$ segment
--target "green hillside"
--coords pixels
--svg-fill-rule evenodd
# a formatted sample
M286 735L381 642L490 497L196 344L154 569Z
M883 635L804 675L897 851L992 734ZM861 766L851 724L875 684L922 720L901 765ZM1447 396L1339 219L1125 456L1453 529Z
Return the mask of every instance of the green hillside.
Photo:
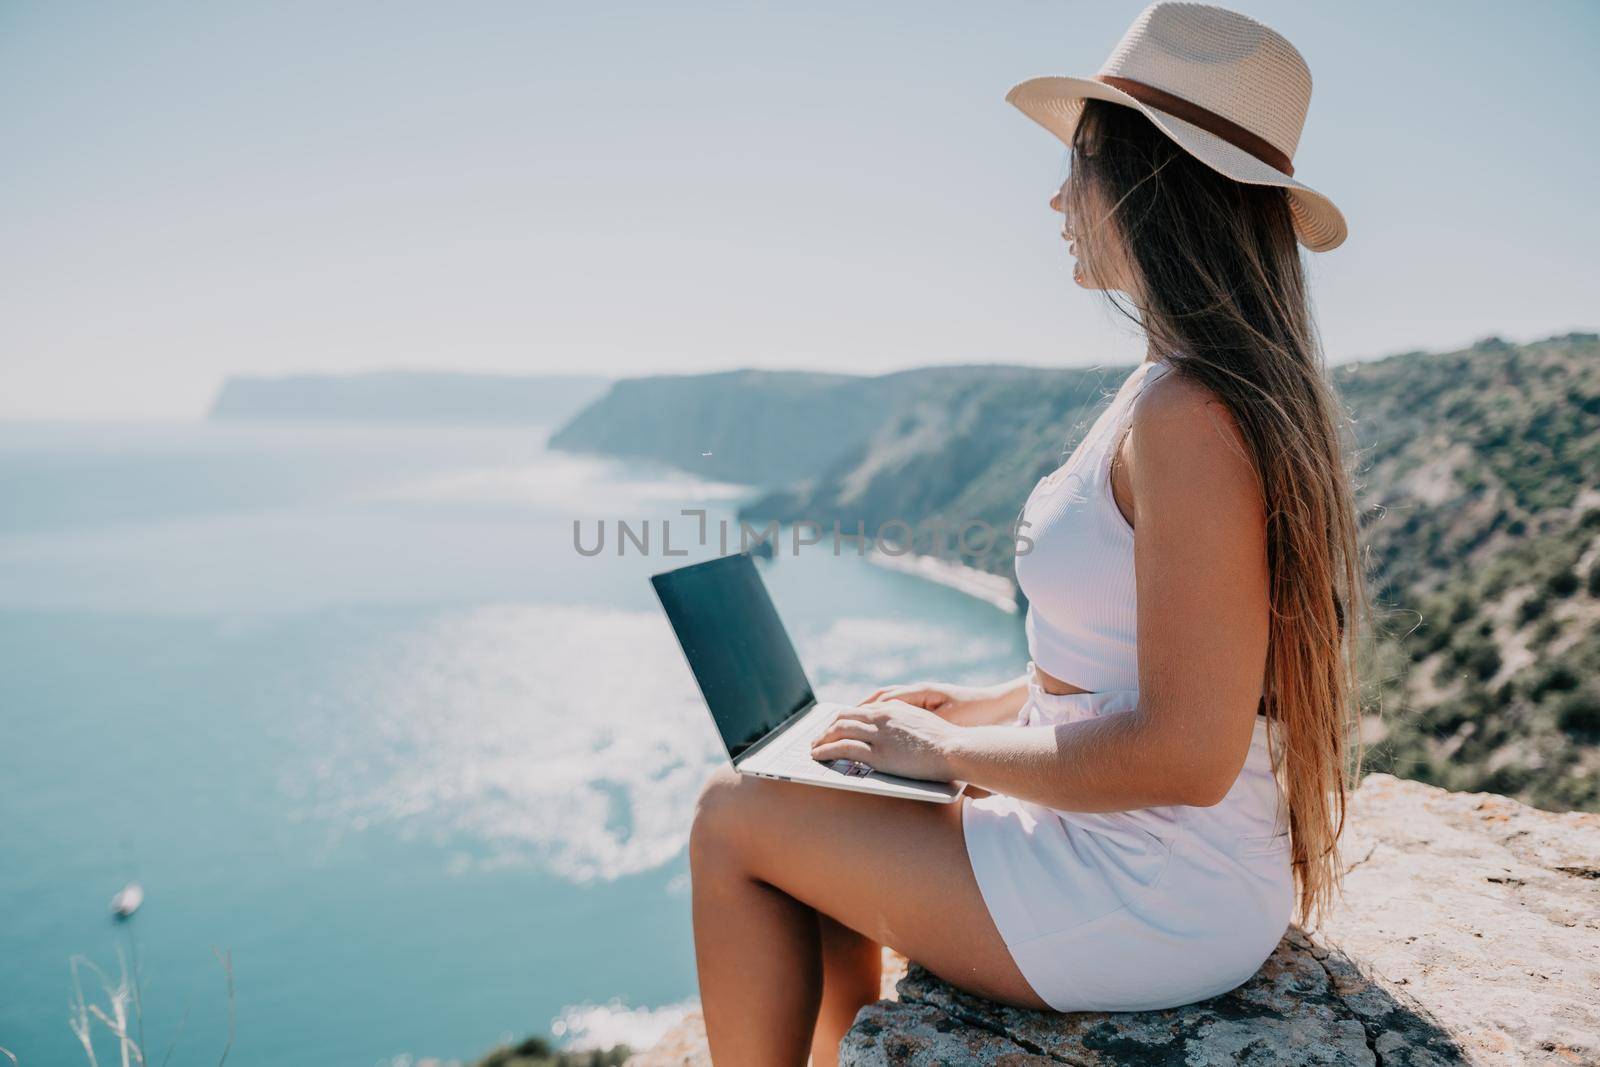
M960 555L970 565L1010 575L1010 544L1002 537L984 551L981 531L971 530L970 553L961 553L958 526L977 519L997 531L1010 531L1028 492L1039 478L1065 461L1069 444L1082 435L1109 393L1113 392L1131 368L1055 370L1007 367L913 371L871 380L873 389L883 397L874 420L838 459L809 480L765 494L746 504L740 513L752 519L839 521L852 530L860 521L870 533L896 520L917 526L916 549Z
M1514 795L1540 806L1600 809L1600 337L1577 334L1522 346L1492 340L1449 354L1412 353L1335 369L1333 378L1354 420L1360 500L1380 625L1370 670L1369 766L1458 789L1484 789ZM880 377L728 375L623 382L557 438L559 446L653 458L707 474L700 452L722 450L715 476L773 487L744 506L747 518L864 523L870 532L892 519L926 523L917 547L936 551L929 519L953 527L973 518L1007 529L1035 481L1061 462L1131 366L1092 370L971 367L921 370ZM1012 566L1004 543L964 559L1001 574ZM822 444L809 430L813 424L831 428Z
M1385 718L1370 756L1374 766L1450 787L1507 793L1546 807L1600 808L1600 338L1584 333L1518 347L1494 340L1446 355L1410 354L1338 369L1334 377L1355 418L1362 447L1364 538L1373 555L1374 591L1388 634L1372 672Z

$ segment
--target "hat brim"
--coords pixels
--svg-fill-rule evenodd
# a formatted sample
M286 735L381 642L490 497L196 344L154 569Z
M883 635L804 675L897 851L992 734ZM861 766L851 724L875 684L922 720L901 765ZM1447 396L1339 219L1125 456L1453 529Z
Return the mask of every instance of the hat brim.
M1222 175L1247 184L1283 187L1286 191L1297 235L1306 248L1318 252L1333 250L1345 241L1348 232L1344 216L1329 198L1226 141L1180 118L1146 105L1125 92L1092 79L1058 76L1033 78L1014 86L1006 96L1007 101L1070 146L1086 99L1098 99L1138 109L1187 152Z

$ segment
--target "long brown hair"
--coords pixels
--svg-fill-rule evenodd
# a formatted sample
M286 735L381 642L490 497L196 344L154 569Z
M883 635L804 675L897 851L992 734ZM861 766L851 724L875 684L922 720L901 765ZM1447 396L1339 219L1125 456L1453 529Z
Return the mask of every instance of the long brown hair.
M1087 266L1113 258L1132 275L1129 294L1111 301L1140 326L1176 372L1206 386L1228 407L1249 449L1265 502L1271 608L1263 710L1277 725L1273 762L1285 795L1300 916L1309 922L1331 902L1340 882L1339 849L1350 779L1357 773L1359 696L1355 641L1369 615L1355 503L1341 432L1349 425L1329 381L1316 335L1289 201L1281 188L1247 185L1225 177L1186 153L1136 109L1090 100L1074 135L1066 208Z

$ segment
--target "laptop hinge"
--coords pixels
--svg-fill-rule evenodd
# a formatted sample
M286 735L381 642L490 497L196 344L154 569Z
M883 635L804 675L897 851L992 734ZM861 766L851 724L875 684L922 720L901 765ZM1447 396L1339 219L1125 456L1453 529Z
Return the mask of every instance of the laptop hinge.
M814 695L796 711L739 755L731 760L733 766L737 768L741 762L757 753L774 739L785 732L787 728L808 714L818 705Z

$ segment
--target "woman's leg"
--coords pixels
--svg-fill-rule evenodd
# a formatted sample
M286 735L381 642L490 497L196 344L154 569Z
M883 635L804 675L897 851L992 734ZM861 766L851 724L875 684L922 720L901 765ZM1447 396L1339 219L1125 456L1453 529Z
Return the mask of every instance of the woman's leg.
M823 914L818 916L823 977L821 1001L811 1043L811 1067L836 1067L838 1045L861 1008L879 999L882 979L882 946Z
M696 951L703 1008L714 1061L733 1065L804 1064L818 1019L823 983L821 914L867 938L898 950L959 987L993 999L1034 1008L1045 1007L1020 974L988 914L967 859L959 805L936 805L753 778L725 768L713 777L700 798L690 842Z

